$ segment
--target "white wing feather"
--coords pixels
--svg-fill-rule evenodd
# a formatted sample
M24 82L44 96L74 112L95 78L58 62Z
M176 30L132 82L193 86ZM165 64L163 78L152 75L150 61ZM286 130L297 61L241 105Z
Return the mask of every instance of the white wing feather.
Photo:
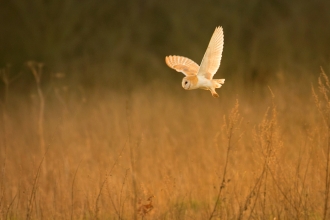
M197 73L199 69L199 65L190 59L182 56L177 56L173 55L175 56L166 56L165 59L166 64L171 68L176 70L177 72L181 72L185 75L187 76L192 75L197 75Z
M222 27L217 27L214 32L212 36L207 49L205 53L201 63L200 68L198 71L197 75L201 75L208 79L212 79L215 74L217 71L220 65L222 55L224 40L223 30Z

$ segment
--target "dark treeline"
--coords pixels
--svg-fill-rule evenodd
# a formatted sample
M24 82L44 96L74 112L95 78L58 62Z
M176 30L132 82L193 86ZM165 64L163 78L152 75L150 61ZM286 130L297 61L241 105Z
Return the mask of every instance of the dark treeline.
M92 1L84 0L35 0L31 1L19 0L6 1L1 0L0 17L2 23L0 27L0 63L2 67L7 64L20 65L29 60L35 60L43 62L55 70L64 70L71 66L84 68L86 64L114 70L110 74L115 75L125 71L126 74L136 75L138 70L139 77L146 79L155 77L154 72L164 71L164 55L176 54L190 57L199 63L215 27L220 25L224 27L225 38L224 57L221 68L225 72L233 72L244 75L252 79L266 74L270 75L280 70L291 70L297 73L308 70L314 70L322 65L327 71L330 59L330 14L328 10L330 6L330 1L318 0L314 1L256 0L210 0L206 1L172 0L163 1L153 0L112 0L108 1L96 0ZM108 72L100 71L100 77Z

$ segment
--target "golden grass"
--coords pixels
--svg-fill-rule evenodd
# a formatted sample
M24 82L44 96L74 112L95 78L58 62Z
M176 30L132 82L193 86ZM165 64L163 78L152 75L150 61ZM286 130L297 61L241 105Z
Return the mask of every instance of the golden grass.
M328 96L330 87L327 76L322 72L319 79L315 78L311 85L305 77L298 81L280 80L268 85L244 89L244 84L236 84L229 79L219 92L220 98L215 99L206 91L183 91L179 83L173 87L156 82L142 87L133 88L131 93L123 93L101 89L87 90L62 89L62 84L55 84L49 89L39 87L27 95L16 95L8 89L1 104L2 114L0 140L0 215L2 219L286 219L327 219L330 181L329 160L330 141L329 104ZM43 102L39 97L44 97L44 110L40 110ZM3 79L7 79L6 71L2 70Z

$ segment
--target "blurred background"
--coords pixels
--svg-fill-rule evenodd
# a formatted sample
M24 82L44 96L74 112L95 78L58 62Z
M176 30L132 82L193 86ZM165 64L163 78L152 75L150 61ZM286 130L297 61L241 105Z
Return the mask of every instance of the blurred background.
M97 0L92 1L82 0L35 0L31 1L17 0L6 1L1 0L0 17L2 23L0 27L0 68L10 64L13 72L21 72L26 61L33 60L44 63L49 72L63 72L73 82L81 82L84 87L99 85L119 85L127 83L123 77L136 86L140 81L144 84L154 80L181 81L182 76L167 68L164 61L165 55L179 55L186 56L200 63L211 36L216 26L223 26L225 39L223 59L219 72L223 78L263 83L282 76L279 74L288 71L292 76L299 77L306 73L319 75L320 65L327 71L330 65L330 2L323 0L310 1L306 0L248 0L210 0L206 1L172 0L163 1L153 0L113 0L109 1Z

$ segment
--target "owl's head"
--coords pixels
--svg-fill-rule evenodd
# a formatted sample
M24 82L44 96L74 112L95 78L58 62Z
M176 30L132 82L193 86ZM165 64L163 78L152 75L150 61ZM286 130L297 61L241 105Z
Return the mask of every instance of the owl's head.
M184 79L183 77L182 83L182 87L187 90L189 90L191 85L191 84L190 80L185 77Z

